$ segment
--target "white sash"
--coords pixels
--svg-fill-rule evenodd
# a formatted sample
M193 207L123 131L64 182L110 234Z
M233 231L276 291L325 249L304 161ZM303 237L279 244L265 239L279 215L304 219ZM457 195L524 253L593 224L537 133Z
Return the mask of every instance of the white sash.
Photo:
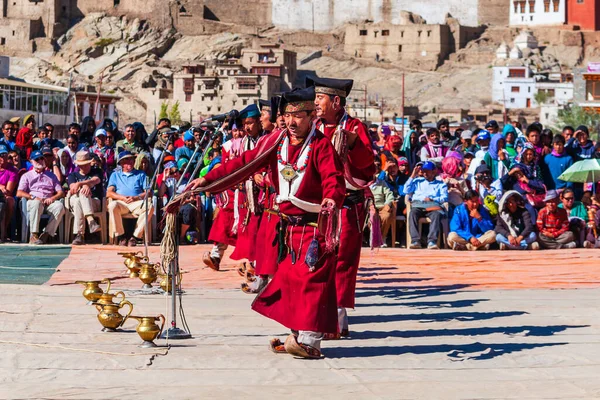
M297 192L303 179L306 169L297 172L297 177L290 183L283 178L282 171L285 167L282 163L278 163L278 171L279 193L275 201L280 204L286 201L289 201L297 207L305 211L313 213L319 213L321 210L321 205L308 202L298 199L295 195ZM295 165L303 165L308 161L307 159L309 155L309 145L314 139L316 128L316 124L313 124L312 129L306 140ZM289 137L287 134L284 139L280 154L281 156L281 160L287 163L288 161L288 155Z
M348 118L348 114L347 114L346 110L344 110L344 114L336 128L336 129L332 136L331 141L331 142L335 144L336 136L339 135L343 134L341 130L346 130L346 126ZM345 179L345 183L346 189L354 190L356 191L361 189L354 186ZM344 162L347 162L347 157L343 157L346 161Z
M233 207L234 215L234 219L233 226L231 230L232 234L237 234L240 214L239 216L239 189L235 189L234 196L234 203Z

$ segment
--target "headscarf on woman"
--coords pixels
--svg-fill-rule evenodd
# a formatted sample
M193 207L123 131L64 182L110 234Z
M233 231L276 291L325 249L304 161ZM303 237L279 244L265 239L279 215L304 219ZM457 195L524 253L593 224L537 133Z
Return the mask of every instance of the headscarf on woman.
M484 161L490 169L492 177L495 180L501 178L508 173L508 169L510 165L509 157L508 152L500 148L499 141L505 141L504 135L493 135L487 152L484 157ZM503 155L504 160L501 160L499 154L501 150L504 154Z
M451 206L455 207L463 203L464 195L468 189L467 181L462 177L463 169L462 157L457 153L459 155L452 154L444 158L441 165L442 171L441 177L444 183L446 183L448 190L448 201Z
M420 160L420 156L419 155L421 147L419 141L418 132L414 130L410 130L404 138L402 149L409 163L409 167L411 171ZM414 146L411 142L411 138L415 138L415 143Z
M152 177L154 170L153 158L149 153L145 152L140 152L136 157L136 158L134 166L135 169L144 171L145 173L148 177ZM148 164L148 166L146 170L145 171L142 167L142 162L145 158L146 159Z
M400 157L404 155L401 149L402 147L402 138L396 135L388 135L385 140L384 149L381 153L381 159L382 165L385 165L387 161L391 158L393 158L397 161Z
M74 163L72 158L67 148L62 148L57 153L58 163L62 174L65 179L72 173L77 171L78 169ZM63 163L62 158L64 153L69 158L65 166Z

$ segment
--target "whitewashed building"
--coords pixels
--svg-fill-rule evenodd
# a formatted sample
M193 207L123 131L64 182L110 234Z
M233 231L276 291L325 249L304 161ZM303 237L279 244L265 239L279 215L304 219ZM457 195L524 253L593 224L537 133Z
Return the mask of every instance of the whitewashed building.
M533 97L535 92L535 79L528 68L524 66L498 66L493 68L493 77L492 100L504 105L507 108L531 108L534 101Z
M528 26L551 25L560 25L565 24L567 20L566 5L566 0L510 0L509 26Z

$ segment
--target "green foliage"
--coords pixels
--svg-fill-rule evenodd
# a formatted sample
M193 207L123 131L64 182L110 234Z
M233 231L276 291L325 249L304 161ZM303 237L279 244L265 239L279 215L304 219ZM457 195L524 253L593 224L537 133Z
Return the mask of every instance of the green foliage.
M539 91L534 95L534 99L538 106L545 104L549 99L550 98L547 92L543 91Z
M177 125L181 124L182 121L179 109L179 105L180 105L179 101L176 101L171 107L169 111L169 120L170 118L172 124Z
M159 119L168 118L168 103L166 102L162 102L160 107L159 118Z
M575 128L580 125L586 125L590 130L590 135L594 132L600 123L600 113L590 110L586 110L579 106L570 106L558 111L558 119L559 127L569 125Z

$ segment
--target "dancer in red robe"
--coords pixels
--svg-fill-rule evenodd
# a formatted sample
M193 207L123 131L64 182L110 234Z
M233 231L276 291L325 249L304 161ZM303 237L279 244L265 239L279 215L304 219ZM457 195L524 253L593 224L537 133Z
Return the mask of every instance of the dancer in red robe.
M278 235L280 262L274 278L258 296L252 306L254 310L290 328L292 332L283 344L277 339L271 340L271 349L276 352L285 352L302 358L321 358L320 346L324 333L337 333L337 308L335 278L335 266L336 260L333 223L319 221L320 216L326 221L336 215L344 200L345 191L342 165L332 145L314 125L314 88L291 91L283 95L280 108L285 116L287 129L281 133L265 137L255 149L243 153L241 157L192 182L191 187L201 190L217 192L243 181L260 169L269 167L276 172L274 182L281 221Z
M316 96L315 103L317 116L319 120L317 125L328 139L332 141L344 165L346 193L341 219L341 229L336 274L336 282L339 332L334 335L328 335L327 339L336 339L349 336L348 318L346 308L355 308L355 290L363 237L363 229L366 218L366 211L365 201L371 194L368 188L376 171L370 139L365 125L358 119L350 117L345 110L346 97L350 94L353 84L352 80L329 79L313 77L306 79L306 86L315 88Z

